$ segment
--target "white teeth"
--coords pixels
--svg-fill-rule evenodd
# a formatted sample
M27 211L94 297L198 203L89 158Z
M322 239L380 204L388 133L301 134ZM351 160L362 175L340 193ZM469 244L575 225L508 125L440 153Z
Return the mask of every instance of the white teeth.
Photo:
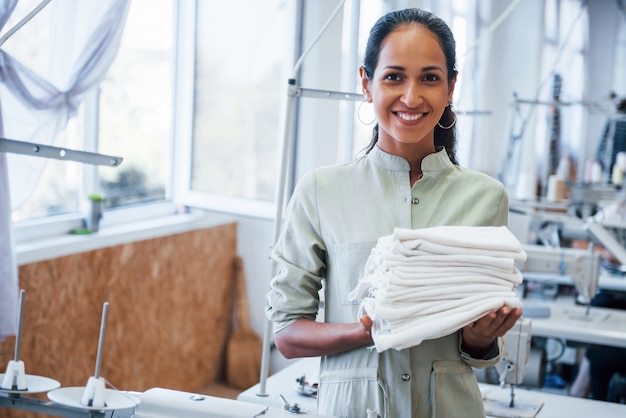
M401 118L405 120L412 121L416 120L422 117L424 115L422 114L408 114L400 112L397 112L396 115Z

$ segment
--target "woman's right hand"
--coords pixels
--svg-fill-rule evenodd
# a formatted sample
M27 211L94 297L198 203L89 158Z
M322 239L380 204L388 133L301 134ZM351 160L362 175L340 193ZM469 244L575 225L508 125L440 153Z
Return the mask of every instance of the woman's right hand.
M368 315L364 315L359 318L359 321L371 338L371 330L373 325L373 321Z

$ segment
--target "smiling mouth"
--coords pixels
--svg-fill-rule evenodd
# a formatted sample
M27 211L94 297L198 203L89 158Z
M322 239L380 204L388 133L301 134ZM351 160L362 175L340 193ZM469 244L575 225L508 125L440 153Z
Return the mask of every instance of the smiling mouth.
M409 121L413 121L417 120L421 118L425 115L424 113L412 114L410 114L402 112L394 112L395 115L404 120Z

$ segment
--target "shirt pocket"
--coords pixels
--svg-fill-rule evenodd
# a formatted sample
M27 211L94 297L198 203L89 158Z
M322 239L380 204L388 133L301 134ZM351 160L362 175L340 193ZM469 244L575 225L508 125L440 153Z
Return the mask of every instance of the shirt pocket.
M329 295L335 297L341 305L357 305L361 301L355 300L353 301L349 299L349 294L357 285L360 279L363 277L365 264L376 242L372 241L368 242L360 242L340 243L333 245L333 256L330 261L329 270L329 277L327 280Z
M439 360L434 362L431 372L430 393L430 397L432 408L432 418L455 418L459 417L474 418L484 418L485 414L483 400L472 368L464 362L457 360Z
M368 407L376 410L379 416L386 416L386 398L384 389L378 378L378 370L374 367L366 367L364 368L352 368L337 370L325 370L320 373L320 382L318 390L318 414L346 418L359 418L366 417Z

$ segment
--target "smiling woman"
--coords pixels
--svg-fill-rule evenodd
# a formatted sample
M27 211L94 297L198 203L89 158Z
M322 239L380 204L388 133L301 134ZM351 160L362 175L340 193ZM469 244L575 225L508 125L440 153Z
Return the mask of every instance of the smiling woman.
M477 416L484 415L483 403L472 368L494 365L499 359L502 335L513 326L522 313L520 307L493 306L474 322L448 330L442 335L399 350L386 350L377 354L370 350L373 332L372 323L350 298L350 291L356 287L376 242L398 228L418 229L449 225L475 227L505 226L508 218L508 196L503 185L487 175L458 165L455 158L455 130L439 127L443 113L453 113L449 105L456 78L455 42L451 31L444 21L428 11L412 8L389 12L377 21L370 32L360 73L364 97L373 103L378 123L374 129L372 142L366 154L351 161L315 168L305 173L298 183L288 206L284 224L272 254L277 266L268 296L267 317L274 322L274 340L279 351L288 358L322 356L318 397L318 413L333 416L366 416L366 408L373 407L387 417L433 416ZM320 308L320 291L323 287L324 322L315 320ZM454 397L464 398L462 404L446 401Z

